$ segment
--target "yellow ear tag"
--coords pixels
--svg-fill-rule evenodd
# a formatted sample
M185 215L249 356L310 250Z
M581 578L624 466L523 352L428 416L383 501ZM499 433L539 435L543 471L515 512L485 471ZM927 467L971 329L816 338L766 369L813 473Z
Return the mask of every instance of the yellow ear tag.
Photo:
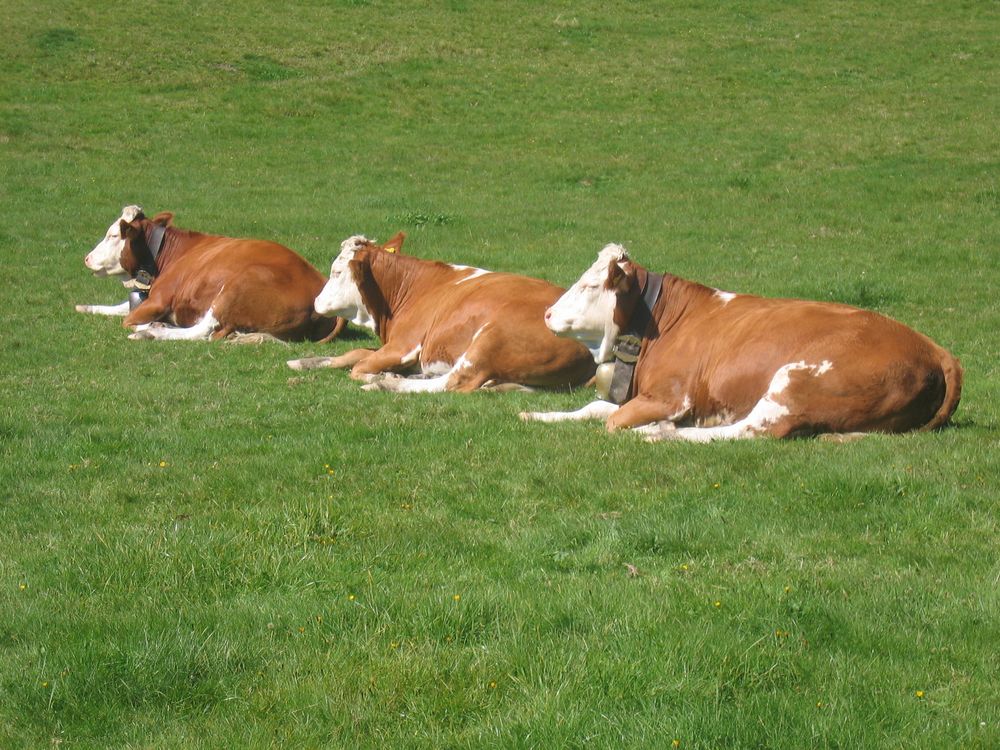
M385 247L384 250L389 253L394 253L396 252L396 248L394 247Z

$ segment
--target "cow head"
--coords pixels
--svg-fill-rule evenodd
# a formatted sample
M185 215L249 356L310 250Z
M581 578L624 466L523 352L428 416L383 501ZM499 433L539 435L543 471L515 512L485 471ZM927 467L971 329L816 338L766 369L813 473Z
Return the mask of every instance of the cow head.
M635 283L635 269L623 245L609 244L601 250L595 263L545 313L545 324L558 335L576 338L589 348L598 364L611 359L614 344L623 323L616 314L620 294L628 291Z
M374 317L366 307L361 290L364 272L364 265L371 253L381 250L392 253L398 252L403 243L404 235L399 233L384 245L380 245L362 236L353 236L342 242L340 254L333 261L330 272L329 279L315 300L314 305L316 312L327 317L342 317L357 325L375 330L376 326Z
M107 232L105 238L94 247L86 256L84 262L86 267L99 277L114 276L125 276L128 272L121 266L121 256L124 249L126 240L124 226L143 218L143 209L135 204L123 208L121 216L112 223Z
M98 277L115 276L129 276L134 275L136 262L130 250L130 241L143 236L144 228L142 222L147 218L140 206L132 205L123 208L122 214L109 228L104 239L85 257L84 265ZM162 212L151 218L153 223L168 226L172 222L173 214L169 212Z

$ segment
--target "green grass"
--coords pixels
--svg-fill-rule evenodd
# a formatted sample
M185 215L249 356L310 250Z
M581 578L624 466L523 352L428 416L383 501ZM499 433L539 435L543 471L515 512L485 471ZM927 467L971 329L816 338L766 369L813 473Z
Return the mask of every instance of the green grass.
M726 748L997 747L1000 743L1000 597L998 346L1000 7L995 2L939 3L402 3L385 1L127 5L9 1L0 51L0 312L0 747L639 747ZM607 241L624 242L642 264L734 291L845 301L882 311L927 333L962 358L967 378L955 429L836 445L813 441L656 446L588 424L522 425L517 411L576 408L589 392L403 396L363 392L341 372L292 373L283 360L370 343L364 334L324 347L128 342L117 321L73 313L73 303L123 300L114 282L92 279L80 262L125 204L137 202L197 230L281 240L325 271L344 236L409 233L408 252L572 283Z

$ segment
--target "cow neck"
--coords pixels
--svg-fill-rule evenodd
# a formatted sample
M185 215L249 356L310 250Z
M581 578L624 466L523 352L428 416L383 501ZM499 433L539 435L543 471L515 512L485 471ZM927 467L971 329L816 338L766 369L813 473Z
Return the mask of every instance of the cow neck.
M387 341L392 320L406 304L409 294L410 267L417 259L380 249L369 254L368 265L372 283L372 288L361 287L364 305L374 320L377 334L383 342Z
M624 336L638 337L638 344L630 338L621 349L616 342L614 365L607 400L620 404L635 396L635 372L641 351L645 350L659 340L669 338L671 333L682 324L691 309L696 309L715 292L709 287L668 274L659 275L646 272L650 278L658 277L659 285L658 299L653 298L654 283L645 282L637 301ZM643 308L649 311L649 316L645 316ZM620 350L624 351L624 357L619 354ZM641 280L640 273L636 277Z
M613 350L614 366L607 400L617 404L623 403L633 396L634 373L641 349L649 328L654 318L653 314L654 308L660 300L665 277L637 266L634 302L627 321L616 338Z
M368 264L374 288L361 288L363 301L366 308L375 321L377 334L384 343L387 339L392 322L411 304L433 293L433 288L447 283L455 276L455 270L446 263L422 259L397 253L380 250L369 255Z
M714 294L714 290L701 284L668 274L664 274L663 291L661 295L661 303L654 316L656 323L656 337L664 337L680 324L691 309L698 306Z

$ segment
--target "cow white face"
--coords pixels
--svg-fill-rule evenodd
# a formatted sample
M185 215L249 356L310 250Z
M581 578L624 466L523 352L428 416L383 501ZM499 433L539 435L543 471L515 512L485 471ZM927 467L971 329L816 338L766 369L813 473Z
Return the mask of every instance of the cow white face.
M105 237L85 258L85 266L99 277L128 275L121 264L121 255L125 245L125 238L121 235L120 222L132 222L142 214L142 208L136 205L123 207L122 215L112 223L107 232Z
M357 325L375 330L375 321L364 305L361 293L355 281L349 265L358 250L371 243L364 236L353 236L341 243L341 252L333 261L328 281L316 298L314 304L316 312L327 317L337 316L342 317Z
M545 313L545 324L557 335L572 337L580 341L589 348L597 363L608 361L611 357L615 340L620 331L614 320L616 301L615 289L609 287L609 270L613 264L622 264L629 259L625 248L616 244L609 244L602 249L596 262Z

